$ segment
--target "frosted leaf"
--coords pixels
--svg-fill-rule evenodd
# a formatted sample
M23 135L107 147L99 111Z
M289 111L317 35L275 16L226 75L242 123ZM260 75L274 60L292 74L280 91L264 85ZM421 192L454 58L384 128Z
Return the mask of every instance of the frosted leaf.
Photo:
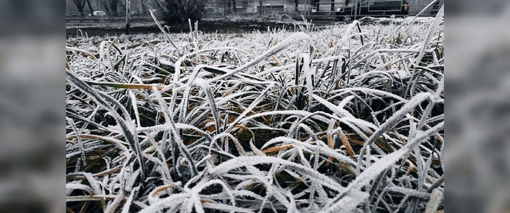
M329 207L329 208L321 210L320 212L329 212L333 213L340 212L351 212L355 211L356 207L366 200L367 198L368 200L369 195L368 193L355 190L356 191L351 191L351 193Z
M254 211L251 209L236 207L219 203L204 203L203 206L204 208L211 209L220 210L226 212L242 212L251 213Z
M180 204L187 198L189 197L189 194L185 193L178 193L176 194L171 195L168 197L160 200L154 203L143 209L140 213L147 213L159 211L164 209L167 208L175 207Z
M430 198L430 194L425 192L422 192L407 188L395 186L390 186L392 187L387 187L386 190L393 192L397 192L410 197L416 197L426 199Z
M339 190L344 187L341 186L335 181L311 169L298 164L286 161L278 158L261 156L248 156L244 157L238 157L234 159L229 160L217 166L209 171L211 175L220 175L234 169L245 166L251 165L272 163L276 163L286 165L292 167L301 173L305 176L319 182L324 185L330 188L330 189Z
M73 191L78 189L81 190L88 192L90 194L94 194L94 192L92 188L86 185L81 184L77 183L66 183L66 196L69 196Z
M193 80L195 81L193 82L194 84L199 86L205 88L209 87L209 82L201 78L197 78Z
M436 212L437 209L440 204L440 203L443 198L443 192L442 192L438 189L434 189L432 192L431 196L430 194L430 199L426 206L425 213L432 213Z

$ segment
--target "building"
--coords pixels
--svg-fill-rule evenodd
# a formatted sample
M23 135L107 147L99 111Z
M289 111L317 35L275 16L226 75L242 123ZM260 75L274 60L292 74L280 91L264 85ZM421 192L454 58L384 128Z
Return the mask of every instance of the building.
M409 15L416 15L424 8L434 0L338 0L207 0L205 9L207 17L211 18L216 17L223 17L231 15L240 16L255 16L275 14L286 14L298 16L302 15L318 17L329 17L338 16L335 12L342 9L348 5L352 6L358 3L363 7L370 9L370 5L383 2L391 2L402 6L406 1L408 5ZM77 0L80 1L89 1L93 11L105 11L108 16L125 16L125 4L126 0L109 0L116 3L115 9L110 6L99 0ZM148 9L155 9L162 10L165 0L130 0L130 10L136 15L149 17L148 13ZM67 16L78 16L79 14L75 4L75 0L66 0L66 8ZM439 0L437 4L422 14L425 16L431 16L437 13L444 0ZM83 8L85 16L91 12L89 6L87 5Z
M417 14L429 4L435 0L406 0L409 4L409 14L411 15L415 15ZM424 11L424 15L432 15L436 14L439 10L441 6L444 2L444 0L440 0L431 8L426 11Z
M352 6L357 3L369 10L371 4L385 2L393 2L394 4L403 5L407 2L409 13L409 15L416 15L429 4L435 0L352 0L209 0L206 7L207 15L209 17L220 17L230 15L237 15L241 16L246 15L266 15L274 13L279 14L295 14L302 15L325 16L334 16L336 10L341 10L344 6L348 5ZM424 16L431 16L437 13L444 0L440 0L432 7L423 13L421 14Z

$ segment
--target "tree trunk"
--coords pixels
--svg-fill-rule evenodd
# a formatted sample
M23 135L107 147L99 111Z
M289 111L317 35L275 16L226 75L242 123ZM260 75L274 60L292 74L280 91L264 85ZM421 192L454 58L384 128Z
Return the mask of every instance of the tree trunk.
M112 14L112 15L117 16L118 14L118 2L120 1L116 0L111 0L110 3L110 10Z
M147 14L148 12L148 11L145 4L146 4L146 0L142 0L141 2L141 6L142 10L141 13L143 14Z
M119 4L120 11L126 11L126 10L125 6L124 1L120 1ZM121 12L120 14L122 14Z
M72 2L74 3L77 9L81 16L82 16L86 15L84 13L84 3L86 3L82 0L73 0Z
M100 2L103 9L107 14L112 15L111 10L110 10L107 2L105 1L107 0L101 0Z
M81 7L77 5L77 9L79 12L81 16L85 16L84 9L84 7Z
M90 11L91 16L94 16L94 9L93 11L92 7L90 3L90 0L86 0L88 7Z
M259 3L260 7L260 15L263 16L264 14L264 7L263 0L261 0L259 1L260 5Z
M304 5L304 13L305 15L309 15L308 6L310 2L310 0L305 0Z
M165 5L158 0L154 0L156 1L151 1L156 3L151 5L153 5L153 7L157 7L158 10L160 10L160 12L167 10L166 9Z

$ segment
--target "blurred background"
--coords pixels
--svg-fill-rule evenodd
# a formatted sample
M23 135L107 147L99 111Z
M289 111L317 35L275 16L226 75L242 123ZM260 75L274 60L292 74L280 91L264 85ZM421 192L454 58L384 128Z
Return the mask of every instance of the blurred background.
M0 0L0 212L63 212L65 204L65 148L63 144L65 116L64 74L65 20L66 5L62 0ZM450 0L445 2L446 18L446 89L448 97L446 118L447 126L445 162L446 173L445 212L474 212L499 213L510 212L510 24L510 0Z
M170 26L167 30L173 33L185 32L189 30L188 18L193 22L200 19L200 28L203 33L224 32L241 32L245 29L248 33L255 29L262 31L270 27L282 26L291 27L296 23L300 23L303 19L312 20L316 27L336 24L341 21L364 17L389 17L393 14L397 17L420 14L425 17L435 17L445 0L66 0L66 36L70 37L83 35L88 36L118 35L126 32L126 16L128 16L130 24L129 34L160 33L159 27L154 23L149 11L151 10L157 19ZM177 5L188 5L188 7L182 7ZM433 2L432 7L426 7Z
M510 28L508 24L510 20L510 1L504 0L489 0L485 1L466 0L462 1L445 1L446 16L445 21L446 82L445 89L447 96L445 119L447 124L445 128L447 132L445 150L445 206L446 212L470 212L501 213L510 212L510 71Z
M65 205L65 146L63 142L65 135L65 75L64 71L65 25L65 5L63 1L57 0L0 0L0 212L63 212Z

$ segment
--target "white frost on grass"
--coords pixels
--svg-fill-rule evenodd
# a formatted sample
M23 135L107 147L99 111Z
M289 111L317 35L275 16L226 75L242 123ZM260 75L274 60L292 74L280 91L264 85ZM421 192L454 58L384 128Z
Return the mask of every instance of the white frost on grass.
M416 206L416 211L432 211L442 207L437 190L443 190L444 104L444 37L442 17L419 19L401 29L398 22L411 19L389 19L394 23L382 26L376 23L389 20L377 19L374 25L334 25L315 31L309 23L299 32L287 29L235 34L205 33L198 31L182 34L160 34L111 37L69 38L66 43L68 81L66 87L66 131L67 201L76 201L108 211L160 211L205 212L211 210L238 212L319 212L359 212L376 209L382 212L398 212L402 206ZM402 195L411 199L392 199ZM69 206L79 212L80 205Z

